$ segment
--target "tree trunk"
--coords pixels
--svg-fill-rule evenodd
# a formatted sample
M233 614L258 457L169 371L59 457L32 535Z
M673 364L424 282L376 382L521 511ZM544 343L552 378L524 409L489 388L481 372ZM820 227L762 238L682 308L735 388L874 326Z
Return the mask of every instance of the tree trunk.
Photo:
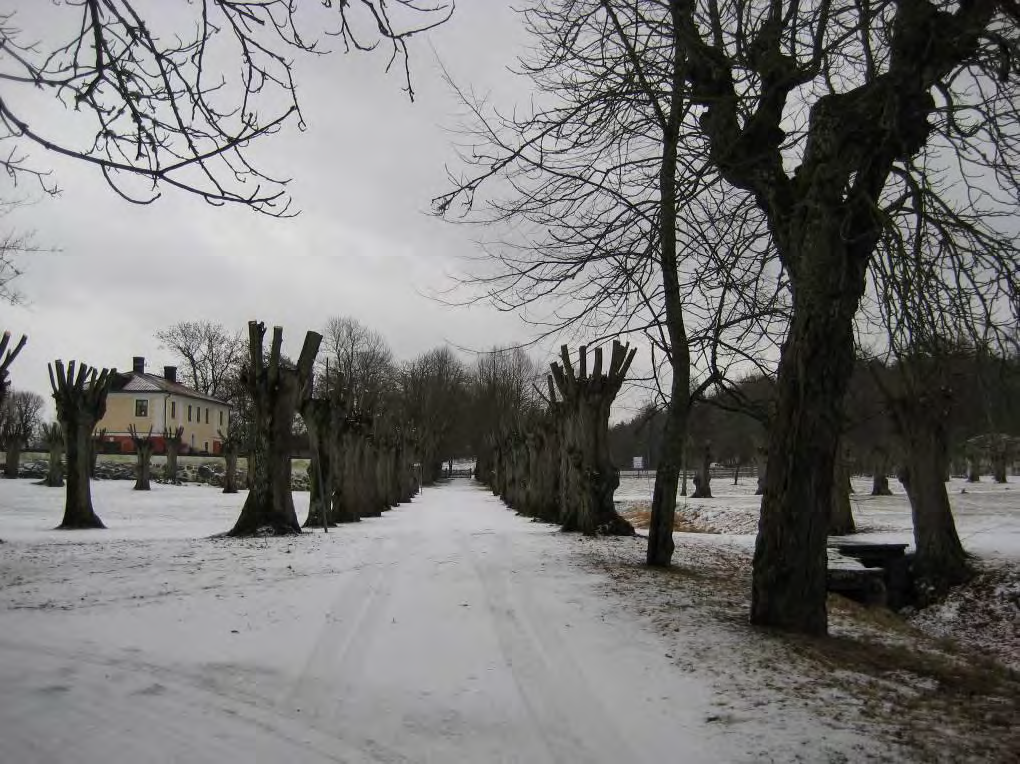
M888 474L889 468L889 455L883 450L875 453L873 472L872 489L871 496L888 496L892 494L889 484Z
M322 337L316 332L307 332L296 368L289 368L281 358L282 327L274 327L268 366L263 363L264 324L252 321L249 325L250 355L243 379L250 393L254 411L252 462L248 464L252 487L238 519L227 535L238 536L261 534L283 535L301 533L301 528L295 512L291 490L291 431L293 419L312 372L312 365Z
M136 444L137 461L136 466L136 482L132 490L142 490L147 491L151 490L151 458L154 444L150 441L142 445Z
M710 485L711 477L711 453L710 446L707 442L702 449L702 456L698 471L694 476L694 484L695 488L692 498L712 498Z
M48 368L59 421L66 438L67 456L67 472L65 510L59 529L84 529L105 527L93 509L90 488L90 456L92 452L92 433L96 423L105 415L107 395L114 377L110 370L104 369L100 373L84 364L79 365L76 373L74 360L68 364L66 376L63 362L59 360Z
M20 462L22 447L20 442L11 441L6 448L6 459L4 469L4 478L17 478L19 474Z
M841 429L843 400L854 362L852 321L860 296L853 288L863 290L864 272L849 274L845 249L824 236L842 242L840 227L819 225L819 246L830 246L827 258L812 251L811 272L800 274L804 286L794 291L794 317L782 350L778 376L776 409L770 427L765 485L753 566L751 620L754 624L810 634L827 633L827 541L835 456ZM806 254L800 265L809 264ZM810 236L804 247L811 248Z
M756 486L755 495L763 495L764 493L766 480L768 456L766 447L758 447L755 452Z
M831 496L830 513L828 534L840 536L856 533L856 528L852 512L850 497L851 488L848 464L845 453L836 456L835 460L833 482Z
M899 476L910 500L914 530L915 551L913 569L918 602L923 605L941 596L951 587L971 579L972 571L956 530L951 507L943 476L948 458L946 438L940 412L947 409L929 395L923 394L897 400L894 408L896 424L905 446L905 464Z
M308 433L311 456L308 470L309 480L309 511L303 527L327 527L332 524L331 507L333 492L333 485L329 451L329 430L332 418L333 404L329 398L313 398L309 387L308 394L301 403L300 412Z
M50 444L49 449L49 461L47 475L44 481L44 485L48 487L64 487L64 475L62 462L64 451L64 442L62 436L59 441Z
M608 444L608 423L611 404L619 390L636 351L614 341L608 374L602 372L602 349L597 347L591 376L587 370L586 347L581 345L578 372L575 376L566 345L561 348L562 365L552 364L552 374L562 398L563 433L562 448L565 458L561 462L567 485L566 491L561 493L565 501L563 530L578 530L587 535L634 535L634 528L616 512L612 496L619 484L619 473L611 461Z
M980 458L976 457L968 459L967 468L967 483L975 483L980 482L981 468Z
M223 454L225 466L223 494L233 494L238 492L237 477L238 452L236 446L229 446L224 444Z
M181 484L178 475L178 459L183 438L184 426L179 426L174 430L165 429L163 435L165 447L166 459L164 470L164 480L168 483L176 485ZM235 469L236 467L236 454L235 456Z

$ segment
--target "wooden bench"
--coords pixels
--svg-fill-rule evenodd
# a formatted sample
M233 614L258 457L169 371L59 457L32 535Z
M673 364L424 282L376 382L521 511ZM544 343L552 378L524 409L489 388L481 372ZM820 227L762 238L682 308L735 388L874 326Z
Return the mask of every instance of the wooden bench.
M868 605L899 607L906 602L910 585L908 568L909 562L906 553L907 544L879 542L851 539L830 539L828 546L829 558L827 577L827 589Z

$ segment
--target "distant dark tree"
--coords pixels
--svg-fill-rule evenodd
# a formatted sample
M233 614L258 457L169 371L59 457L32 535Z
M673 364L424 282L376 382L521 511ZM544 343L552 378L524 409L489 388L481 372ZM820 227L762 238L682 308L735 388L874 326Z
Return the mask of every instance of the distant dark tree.
M452 438L465 396L468 377L465 367L450 348L444 346L426 352L402 366L399 376L400 394L407 423L412 428L418 460L421 464L423 485L432 485L441 475L443 463L457 447Z
M6 456L4 471L4 478L18 478L21 453L35 435L42 423L41 414L44 407L44 398L33 392L16 390L10 392L0 406L0 441L3 445Z
M948 471L949 448L947 426L951 417L957 366L950 361L952 353L965 351L944 348L935 352L919 352L899 358L894 366L872 368L885 396L903 452L898 476L909 497L912 512L915 553L913 566L921 601L926 602L943 594L951 587L969 580L974 573L969 559L959 539L945 482Z
M179 425L176 429L165 428L162 434L165 448L166 459L163 480L171 484L180 484L178 473L178 459L183 439L184 427Z
M300 533L301 527L296 516L291 489L291 436L294 419L306 387L310 384L315 359L322 337L316 332L307 332L298 361L292 366L282 356L282 327L274 327L267 363L263 351L263 342L266 331L264 323L249 321L249 357L241 381L248 390L254 409L251 458L248 466L251 483L250 491L238 519L228 535L243 536L265 533L280 535Z
M151 459L153 454L155 443L152 437L152 428L144 435L140 434L132 423L129 427L129 432L136 455L136 480L133 490L146 491L151 490Z
M254 165L249 149L254 140L277 131L289 118L301 123L292 68L295 52L321 52L316 39L320 34L333 36L345 50L368 51L385 41L390 48L390 64L402 62L406 89L411 93L407 43L411 36L446 21L454 4L419 5L415 0L363 0L359 2L296 3L291 0L211 0L143 8L130 0L72 0L62 3L31 3L32 9L0 12L0 76L6 95L0 103L0 139L10 146L0 164L15 181L34 177L47 192L55 190L45 171L28 160L27 149L35 146L94 165L117 193L132 202L151 203L166 186L195 194L214 204L241 204L276 216L288 213L282 182ZM48 100L67 106L66 117L72 130L44 123L36 109Z
M27 336L23 335L14 347L10 347L10 343L11 335L9 331L5 331L0 339L0 405L2 405L8 393L10 384L9 377L9 369L15 359L27 342Z
M64 487L64 474L62 461L65 449L65 439L63 430L58 422L51 422L43 425L41 429L42 441L47 448L49 458L47 474L41 484L49 487Z
M221 444L225 465L223 493L231 494L238 492L237 479L237 469L238 455L241 449L242 439L236 432L228 428L228 432L217 431L221 440ZM230 423L233 424L233 416Z
M67 484L64 516L59 529L105 528L93 509L90 490L89 461L91 436L96 423L105 415L107 396L117 371L108 369L98 370L83 364L76 368L76 361L69 362L65 373L64 361L58 360L49 366L49 375L57 412L57 418L66 437L67 457Z

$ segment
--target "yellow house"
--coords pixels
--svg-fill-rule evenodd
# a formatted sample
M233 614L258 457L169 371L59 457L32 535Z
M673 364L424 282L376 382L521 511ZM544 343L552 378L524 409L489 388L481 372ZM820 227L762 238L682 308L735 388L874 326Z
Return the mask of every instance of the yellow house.
M217 454L223 449L220 432L227 433L231 407L229 403L203 394L176 381L176 366L165 366L163 376L145 373L145 357L134 357L132 373L117 373L107 399L106 413L96 426L97 431L106 429L103 442L122 452L133 452L133 447L128 426L133 425L140 435L146 435L151 430L157 453L164 451L163 430L174 431L183 425L182 452Z

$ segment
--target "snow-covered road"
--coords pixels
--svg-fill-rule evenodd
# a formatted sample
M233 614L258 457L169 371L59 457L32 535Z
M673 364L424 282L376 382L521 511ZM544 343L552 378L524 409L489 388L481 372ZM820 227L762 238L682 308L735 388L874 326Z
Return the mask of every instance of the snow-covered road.
M12 482L4 484L0 552L0 762L294 762L707 762L755 760L756 745L734 729L708 724L714 695L705 680L677 669L660 638L634 621L605 597L605 579L565 560L575 542L552 529L517 517L482 489L464 481L431 491L375 520L293 539L226 540L180 538L183 525L228 527L238 500L207 489L162 487L142 499L118 484L97 484L97 508L111 526L110 532L59 533L41 530L56 523L60 512L37 504L60 493ZM13 491L27 491L21 512Z

